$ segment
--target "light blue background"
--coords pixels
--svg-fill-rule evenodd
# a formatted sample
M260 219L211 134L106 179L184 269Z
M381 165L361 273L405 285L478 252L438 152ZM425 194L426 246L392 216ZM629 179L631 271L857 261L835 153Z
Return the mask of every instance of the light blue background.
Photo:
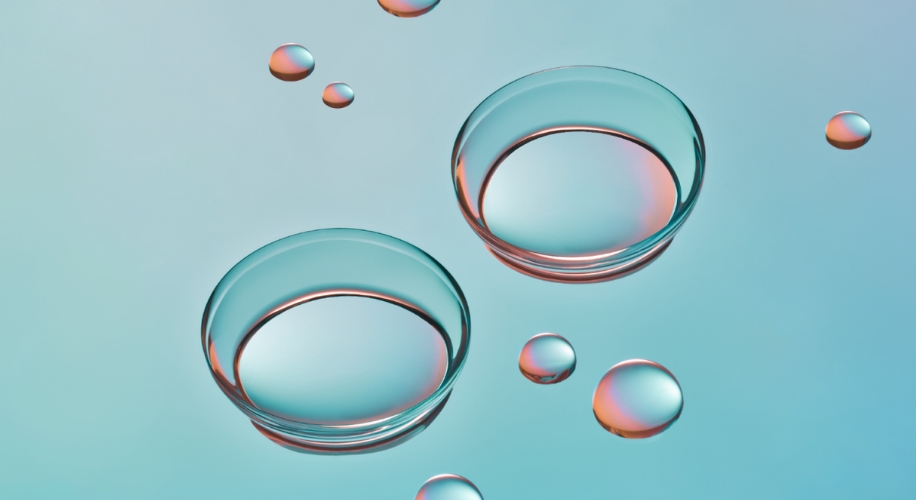
M702 498L911 498L915 496L916 322L913 131L916 127L915 2L797 1L750 2L447 0L421 19L394 19L370 0L277 2L2 2L0 16L0 495L6 498L207 498L410 499L434 473L457 473L473 480L488 499ZM323 458L289 452L262 438L211 381L201 349L199 322L208 295L227 269L257 247L294 232L335 226L368 228L403 238L439 258L462 285L472 310L473 338L469 360L446 409L430 429L401 447L371 455ZM492 91L525 73L566 64L608 65L640 73L667 86L691 108L705 133L709 168L697 208L669 250L645 271L615 282L580 287L540 282L506 269L488 254L459 214L448 172L452 143L466 115ZM685 389L683 418L657 441L633 444L599 428L589 408L592 390L607 367L632 356L653 359L671 369ZM517 353L529 336L545 331L563 334L578 348L579 366L572 378L556 387L535 386L518 374ZM860 151L836 151L824 141L824 126L834 112L859 111L873 124L874 139ZM266 71L270 52L285 42L303 43L316 57L316 73L300 83L281 83ZM322 106L320 90L331 81L344 80L357 91L354 106L338 111Z

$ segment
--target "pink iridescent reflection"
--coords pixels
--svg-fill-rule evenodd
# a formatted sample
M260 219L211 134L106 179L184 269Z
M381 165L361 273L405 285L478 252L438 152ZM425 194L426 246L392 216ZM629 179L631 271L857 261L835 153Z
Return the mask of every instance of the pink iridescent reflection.
M519 367L521 372L527 379L539 384L555 384L567 379L574 372L576 365L576 357L573 347L566 339L559 335L551 333L541 333L531 338L524 346L519 356Z
M322 100L329 107L337 109L349 106L354 101L354 92L350 86L342 82L335 82L328 85L324 90L322 94Z
M417 494L414 500L483 500L482 495L475 485L465 478L454 474L442 474L434 477L425 482Z
M645 240L667 225L676 207L678 195L674 179L665 164L654 153L634 142L611 134L591 131L574 131L549 134L525 143L506 157L496 168L485 188L482 213L486 227L498 238L525 251L560 257L581 257L613 253Z
M314 59L310 52L303 46L291 43L280 46L272 53L269 63L269 68L272 75L281 80L291 82L301 80L307 77L314 69Z
M870 125L862 115L851 111L844 111L831 118L826 127L826 139L830 144L839 149L847 150L856 149L867 143L871 137L871 129Z
M651 361L635 359L622 362L614 366L603 376L594 392L593 401L593 411L599 423L610 432L623 438L647 438L661 433L673 424L680 416L683 408L683 396L680 386L674 376L664 367Z
M438 5L440 0L378 0L379 5L387 12L397 17L411 18L420 16L429 12Z

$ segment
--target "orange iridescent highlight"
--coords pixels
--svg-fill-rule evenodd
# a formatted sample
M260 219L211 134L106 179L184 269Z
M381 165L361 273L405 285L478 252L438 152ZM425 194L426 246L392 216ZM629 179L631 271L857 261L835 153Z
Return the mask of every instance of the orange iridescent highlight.
M341 82L333 82L326 87L322 94L322 101L328 106L336 109L348 107L353 102L355 95L351 87L345 83Z
M315 65L313 56L305 47L290 42L279 47L272 53L269 63L269 67L271 74L280 80L290 82L302 80L311 74Z
M871 129L870 125L864 117L856 112L848 111L844 111L831 118L826 127L826 140L833 146L839 149L848 150L856 149L866 144L871 138Z
M437 6L440 0L378 0L379 5L387 12L397 17L409 18L418 17L427 13Z

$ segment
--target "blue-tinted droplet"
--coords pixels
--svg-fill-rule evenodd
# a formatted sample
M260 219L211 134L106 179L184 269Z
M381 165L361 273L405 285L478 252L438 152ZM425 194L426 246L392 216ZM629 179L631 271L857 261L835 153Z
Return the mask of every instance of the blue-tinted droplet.
M683 408L683 396L679 383L671 373L662 366L651 361L635 359L622 362L614 366L603 376L594 392L593 401L593 410L598 421L605 429L614 434L626 438L647 438L661 433L673 424L679 417Z
M347 107L353 102L355 95L353 89L345 83L341 82L335 82L328 85L324 90L322 96L323 102L329 107L337 109Z
M483 500L483 497L475 485L463 477L451 474L442 474L434 477L425 482L417 494L414 500Z
M831 118L826 127L826 138L829 143L838 149L849 150L856 149L864 145L870 140L872 132L870 125L862 115L851 111L844 111Z
M564 337L551 333L542 333L531 338L524 346L519 356L519 367L521 372L527 379L539 384L555 384L567 379L574 372L576 365L576 356L573 347Z
M270 57L269 66L270 72L277 78L281 80L290 82L305 79L314 69L315 63L312 54L302 45L290 43L281 46L274 51Z
M427 13L437 6L440 0L378 0L379 5L387 12L397 17L402 17L407 18L418 17Z

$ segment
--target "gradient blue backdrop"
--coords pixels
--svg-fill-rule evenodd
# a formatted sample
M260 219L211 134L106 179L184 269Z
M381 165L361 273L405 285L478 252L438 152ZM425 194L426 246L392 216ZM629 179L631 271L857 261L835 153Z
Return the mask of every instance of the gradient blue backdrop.
M916 341L913 130L916 126L914 1L641 1L446 0L421 19L394 19L371 0L197 3L174 1L3 2L0 10L0 496L6 498L206 498L411 499L426 478L445 471L472 478L488 500L649 498L911 498L915 496ZM470 358L446 409L430 429L401 447L373 455L323 458L289 452L262 438L211 381L200 345L199 320L208 295L227 269L257 247L294 232L333 226L363 227L400 237L430 252L455 275L468 297L474 323ZM481 100L506 82L538 70L568 64L606 65L638 72L667 86L691 107L707 138L708 174L697 208L664 257L636 275L602 285L572 286L535 281L503 267L487 253L458 212L449 174L450 147L464 119ZM629 443L600 429L590 412L590 397L600 375L614 363L634 356L657 360L677 374L687 401L681 420L656 442ZM537 387L518 374L516 358L525 339L546 330L568 337L580 353L578 372L559 386ZM832 114L851 108L871 121L875 137L860 151L836 151L824 141L824 127ZM316 56L316 72L300 83L279 82L266 69L271 50L285 42L303 43ZM319 100L324 84L343 79L357 91L353 107L329 110Z

